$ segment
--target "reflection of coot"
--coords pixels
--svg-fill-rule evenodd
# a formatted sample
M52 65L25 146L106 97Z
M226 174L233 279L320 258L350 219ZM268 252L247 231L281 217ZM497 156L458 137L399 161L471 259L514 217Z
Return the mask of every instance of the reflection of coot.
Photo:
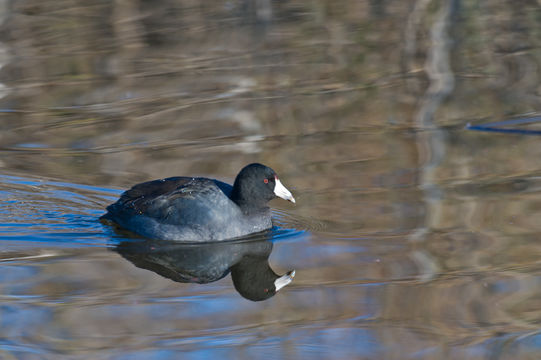
M280 289L291 282L295 274L294 270L282 276L278 276L270 267L268 261L273 246L272 242L266 240L249 240L233 242L225 242L197 244L185 244L173 241L160 240L126 241L119 243L114 250L138 267L152 271L162 276L178 282L184 282L207 283L216 281L224 277L231 271L234 286L243 297L253 301L264 300L271 297Z

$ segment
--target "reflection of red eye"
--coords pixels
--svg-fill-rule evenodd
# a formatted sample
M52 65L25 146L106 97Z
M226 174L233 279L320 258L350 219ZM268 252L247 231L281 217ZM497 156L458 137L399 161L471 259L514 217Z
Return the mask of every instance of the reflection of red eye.
M269 180L265 178L264 181L265 185L266 184L270 181Z

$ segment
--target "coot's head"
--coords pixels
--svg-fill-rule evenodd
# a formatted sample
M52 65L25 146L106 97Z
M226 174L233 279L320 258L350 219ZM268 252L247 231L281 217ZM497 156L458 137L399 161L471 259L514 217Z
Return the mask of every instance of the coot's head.
M274 171L270 168L262 164L254 163L244 167L239 173L235 180L231 196L232 200L242 207L262 207L276 196L294 203L296 202L290 191L285 188Z

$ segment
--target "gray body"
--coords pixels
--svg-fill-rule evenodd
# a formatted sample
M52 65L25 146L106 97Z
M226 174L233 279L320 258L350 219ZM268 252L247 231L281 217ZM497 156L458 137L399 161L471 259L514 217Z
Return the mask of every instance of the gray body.
M146 182L135 186L122 194L118 201L107 207L108 212L102 217L144 237L154 239L196 242L230 239L265 230L272 227L270 212L268 207L261 208L256 212L245 214L237 204L230 199L232 186L217 180L203 178L181 177L174 177L165 179Z

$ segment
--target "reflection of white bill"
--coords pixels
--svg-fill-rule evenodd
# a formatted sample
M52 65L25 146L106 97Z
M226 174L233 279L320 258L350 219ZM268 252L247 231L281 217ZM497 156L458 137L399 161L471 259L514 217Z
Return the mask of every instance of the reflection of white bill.
M295 270L293 270L275 280L274 284L275 284L276 293L279 290L290 283L293 279L295 275Z

